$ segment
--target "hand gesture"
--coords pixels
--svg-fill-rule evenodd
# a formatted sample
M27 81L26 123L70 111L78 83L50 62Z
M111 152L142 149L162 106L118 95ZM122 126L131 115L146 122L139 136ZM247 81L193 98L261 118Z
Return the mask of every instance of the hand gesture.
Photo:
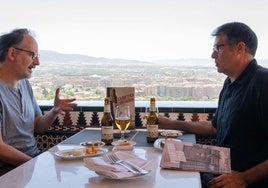
M63 115L65 114L65 111L72 111L77 105L77 104L72 102L76 100L75 98L69 99L60 99L59 95L60 91L60 90L61 89L57 88L55 93L54 104L54 111L53 109L54 113L55 113Z

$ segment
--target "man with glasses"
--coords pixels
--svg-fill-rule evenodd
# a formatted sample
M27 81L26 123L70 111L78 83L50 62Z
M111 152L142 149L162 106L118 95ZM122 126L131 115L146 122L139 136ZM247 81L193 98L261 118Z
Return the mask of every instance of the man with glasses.
M37 144L34 137L34 132L39 133L44 133L54 121L58 114L64 114L64 110L71 110L77 105L72 102L76 99L59 99L59 89L56 90L54 102L54 107L47 113L43 115L35 99L28 79L31 77L33 69L40 64L38 50L38 46L36 41L28 29L17 29L9 33L0 36L0 173L4 173L9 170L29 160L40 153L37 147Z
M211 174L202 174L202 186L211 188L218 187L232 187L237 188L244 187L261 188L268 187L268 70L258 65L254 57L257 49L257 36L247 25L237 22L227 23L217 28L212 34L215 38L213 50L211 57L215 60L215 64L218 72L227 75L224 85L219 97L218 107L215 116L211 122L191 122L172 120L165 117L159 117L159 124L161 128L177 129L198 134L209 135L216 135L217 146L229 147L231 151L231 161L232 173L215 176Z

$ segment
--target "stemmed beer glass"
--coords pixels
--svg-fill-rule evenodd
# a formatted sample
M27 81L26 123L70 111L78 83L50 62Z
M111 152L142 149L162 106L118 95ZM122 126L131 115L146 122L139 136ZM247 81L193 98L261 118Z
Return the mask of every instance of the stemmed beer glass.
M116 106L115 118L115 122L118 129L120 130L121 136L120 140L125 140L124 134L127 129L130 125L130 119L131 121L130 115L130 111L129 106L125 105L120 105Z

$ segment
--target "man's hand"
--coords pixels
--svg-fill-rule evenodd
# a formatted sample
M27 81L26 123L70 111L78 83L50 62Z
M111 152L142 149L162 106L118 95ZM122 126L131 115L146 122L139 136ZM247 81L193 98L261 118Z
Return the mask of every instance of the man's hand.
M245 188L247 185L244 179L243 178L242 173L234 171L233 171L229 174L223 174L219 176L212 179L208 184L208 188L221 188L225 187L232 188Z
M58 114L64 115L65 113L65 111L72 111L77 105L77 104L72 102L76 100L75 98L69 99L60 99L59 95L60 91L59 87L58 89L57 87L55 94L54 104L54 108L53 112L57 114L60 113Z

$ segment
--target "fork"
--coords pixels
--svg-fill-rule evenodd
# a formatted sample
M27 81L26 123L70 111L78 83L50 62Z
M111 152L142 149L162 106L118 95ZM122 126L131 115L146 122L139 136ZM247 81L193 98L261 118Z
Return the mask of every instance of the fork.
M109 157L111 158L114 163L119 164L123 164L129 166L133 169L134 169L140 173L140 175L148 174L150 172L141 168L136 167L136 166L129 162L128 161L119 159L117 155L114 153L109 153Z
M103 159L107 162L108 162L112 164L116 164L120 165L124 167L131 172L136 175L141 175L143 174L138 171L133 169L127 165L126 165L120 161L115 160L115 159L112 153L107 153L103 155Z

